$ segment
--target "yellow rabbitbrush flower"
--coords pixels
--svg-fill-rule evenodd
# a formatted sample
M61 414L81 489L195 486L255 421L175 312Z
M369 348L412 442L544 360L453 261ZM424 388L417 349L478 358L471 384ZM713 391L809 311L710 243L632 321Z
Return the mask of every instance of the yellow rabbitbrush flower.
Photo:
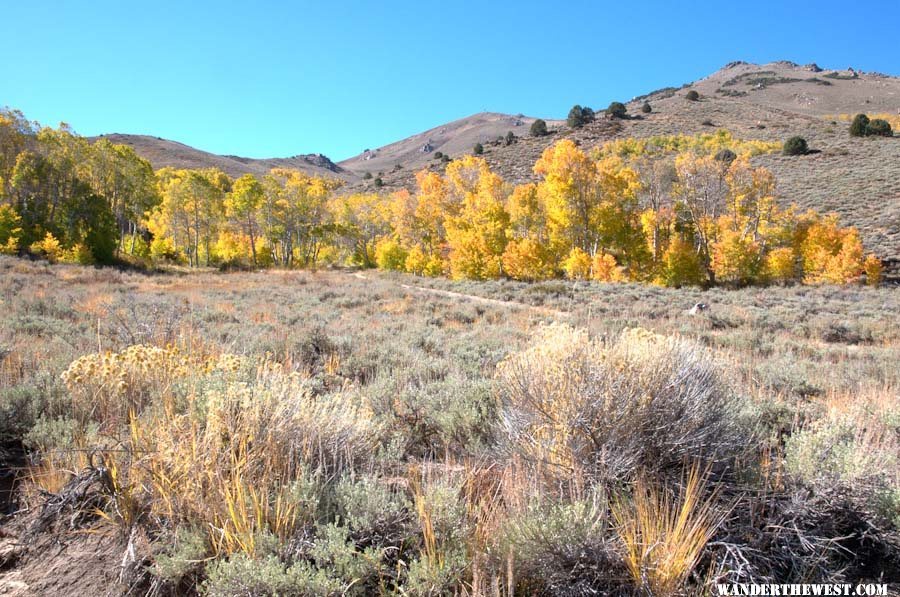
M122 369L124 360L148 374L154 365L167 368L167 374L178 376L191 386L191 391L176 404L169 404L165 394L151 394L142 412L133 412L127 425L112 424L120 419L98 420L118 447L104 455L104 464L113 476L111 503L104 518L127 529L141 517L204 530L210 554L257 553L257 537L267 532L287 542L297 525L314 523L316 496L312 493L319 477L337 475L370 456L379 433L372 411L362 397L346 392L321 399L310 394L305 377L295 373L286 373L281 365L265 360L258 364L255 375L248 380L228 374L243 366L243 359L228 355L199 362L175 350L140 347L81 361L70 373L70 383L77 384L73 376Z
M239 367L242 359L234 355L222 355L215 358L192 357L171 346L163 348L147 345L133 345L118 353L110 352L86 355L71 363L61 377L68 390L76 417L83 423L93 420L108 428L117 426L133 415L138 414L151 402L160 402L167 407L171 407L173 385L197 372L209 372L215 369L235 372Z

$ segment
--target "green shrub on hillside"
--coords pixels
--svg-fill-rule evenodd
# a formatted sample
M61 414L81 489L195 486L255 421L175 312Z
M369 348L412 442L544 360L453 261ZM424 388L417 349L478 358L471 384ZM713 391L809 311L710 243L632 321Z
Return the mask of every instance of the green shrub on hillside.
M783 154L788 156L805 155L809 151L807 142L803 137L795 136L790 138L784 143Z
M849 130L850 136L866 136L868 133L869 118L864 114L857 114L852 121Z
M736 153L729 149L722 149L715 154L714 159L718 161L722 162L726 164L731 164L737 157Z
M530 128L530 134L535 137L539 137L547 135L548 131L546 122L542 119L536 119L532 124Z
M579 128L588 123L593 122L594 118L594 111L588 107L583 107L579 105L576 105L571 108L567 118L567 125L571 128Z
M626 106L622 103L617 101L612 101L609 105L606 111L609 116L616 118L625 118L627 114L627 110Z
M867 135L880 136L885 136L889 137L893 135L893 132L890 123L882 119L872 119L867 126Z
M866 136L885 136L889 137L893 135L893 131L890 123L886 120L880 118L870 119L866 114L857 114L852 121L849 130L850 135L859 137Z

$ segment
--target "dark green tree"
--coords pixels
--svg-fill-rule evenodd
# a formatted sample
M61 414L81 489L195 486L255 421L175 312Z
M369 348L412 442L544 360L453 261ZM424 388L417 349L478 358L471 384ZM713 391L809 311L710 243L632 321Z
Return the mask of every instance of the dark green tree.
M807 142L803 137L795 136L790 138L784 143L783 150L783 154L790 156L805 155L809 151Z
M580 105L575 105L570 110L567 117L567 125L571 128L581 128L585 123L583 109Z
M866 135L884 136L888 137L893 136L892 127L888 121L881 119L872 119L868 124L866 131Z
M868 128L870 121L868 117L864 114L857 114L852 121L849 130L850 135L860 137L868 135Z
M626 106L622 103L617 101L612 101L609 105L606 111L609 116L616 118L625 118L627 114L627 110Z
M546 122L542 119L536 119L532 124L530 128L530 134L535 137L539 137L547 135L548 131Z
M729 165L738 157L732 150L728 149L723 149L715 154L714 159Z

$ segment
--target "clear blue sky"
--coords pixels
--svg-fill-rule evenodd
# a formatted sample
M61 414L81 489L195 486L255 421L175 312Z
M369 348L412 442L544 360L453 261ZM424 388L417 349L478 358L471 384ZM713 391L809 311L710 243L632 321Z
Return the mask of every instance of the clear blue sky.
M84 136L110 132L153 134L215 152L266 158L318 151L338 160L482 110L562 118L574 102L599 108L665 86L676 86L706 75L732 60L816 62L825 67L866 69L900 75L900 0L844 2L794 2L774 0L591 2L464 1L274 2L217 2L43 1L5 1L0 8L0 104L22 109L29 118L53 125L65 120Z

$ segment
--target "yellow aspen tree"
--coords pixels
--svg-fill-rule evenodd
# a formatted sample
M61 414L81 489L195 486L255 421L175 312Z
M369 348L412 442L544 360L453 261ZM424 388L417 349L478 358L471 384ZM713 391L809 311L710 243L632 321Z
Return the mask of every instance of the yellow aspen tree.
M763 273L763 277L767 280L779 283L785 283L790 281L796 279L798 271L798 260L796 251L792 246L775 248L766 253Z
M507 245L502 257L504 273L512 279L526 281L535 281L549 279L553 277L555 273L552 263L553 259L545 245L534 239L526 237L518 240L511 240Z
M591 256L585 251L579 247L574 247L569 253L563 261L562 267L568 278L574 280L585 280L590 278L592 265Z
M715 275L711 265L712 245L717 228L716 223L724 211L728 189L726 182L727 164L710 156L699 156L688 152L676 157L675 165L678 181L673 187L673 191L694 229L694 237L699 258L706 271L710 282L715 283Z
M875 287L881 284L883 277L883 266L882 261L873 254L869 254L866 258L863 265L867 285Z
M598 243L597 208L600 200L595 163L570 140L563 140L545 150L534 166L534 172L543 178L536 188L546 210L548 231L552 245L569 248L577 248L586 253L594 251Z
M840 228L836 214L831 214L816 221L808 227L801 248L805 282L814 284L823 283L846 284L859 277L863 271L863 249L857 230L853 228Z
M660 273L657 282L665 286L676 287L691 285L701 285L706 277L705 268L693 243L687 240L680 234L673 234L667 248L663 253Z
M720 228L717 240L712 245L712 267L717 281L743 285L753 282L759 275L762 266L760 245L748 234L730 227L726 222Z
M252 174L246 174L236 179L231 190L226 196L224 205L226 218L248 239L248 245L253 264L257 266L258 260L256 246L259 233L258 217L265 195L263 187L259 180ZM235 255L233 251L228 251L231 257L228 261L244 255Z
M507 230L509 226L509 216L505 209L506 197L506 186L501 178L490 170L483 159L469 156L448 165L447 176L453 212L446 214L446 231L449 254L451 275L456 278L489 279L498 277L503 273L502 258L507 242Z
M596 253L592 259L591 278L596 281L605 282L620 282L625 281L627 277L621 267L619 267L614 256L601 252Z

